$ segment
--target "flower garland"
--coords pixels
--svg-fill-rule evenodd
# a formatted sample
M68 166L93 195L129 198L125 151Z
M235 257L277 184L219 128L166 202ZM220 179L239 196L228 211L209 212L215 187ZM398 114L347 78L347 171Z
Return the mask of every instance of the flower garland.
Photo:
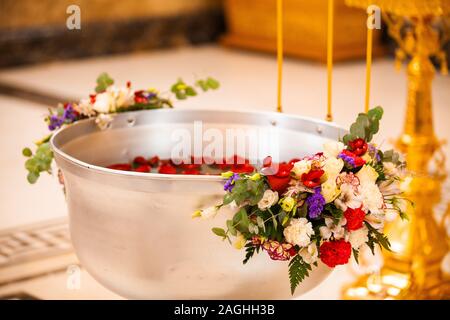
M405 164L393 150L383 152L370 142L378 131L383 112L382 107L377 107L364 114L359 114L356 121L350 128L350 132L340 142L327 142L323 147L323 152L300 159L294 159L287 163L274 164L269 156L265 159L263 167L260 171L252 174L227 172L221 175L226 178L223 202L213 207L196 211L192 217L208 218L215 216L222 207L229 206L238 208L232 219L226 221L226 228L212 228L214 234L231 242L234 237L234 246L239 249L245 248L244 265L256 252L265 251L272 260L289 261L289 276L292 294L296 288L320 260L330 268L348 263L352 253L357 262L359 250L366 244L374 254L375 244L390 251L389 239L382 233L386 211L396 211L404 219L408 201L401 196L400 185L405 176Z
M22 152L24 156L28 158L25 163L25 167L28 171L27 179L29 183L35 183L43 172L51 173L51 168L53 161L53 153L50 147L49 141L54 131L66 125L69 125L83 119L94 118L99 128L103 130L108 128L113 118L114 114L130 111L158 109L167 107L172 109L173 105L170 99L164 97L155 89L133 91L129 81L125 87L118 87L114 85L114 80L106 73L101 73L97 79L97 85L95 89L95 94L91 94L89 97L78 102L61 104L55 109L50 109L48 115L44 118L51 133L35 143L36 147L34 155L30 148L24 148ZM218 81L210 77L209 78L197 80L194 86L187 85L183 80L179 79L170 89L171 94L178 100L183 100L197 95L197 91L194 87L198 87L203 91L214 90L218 89L220 85Z

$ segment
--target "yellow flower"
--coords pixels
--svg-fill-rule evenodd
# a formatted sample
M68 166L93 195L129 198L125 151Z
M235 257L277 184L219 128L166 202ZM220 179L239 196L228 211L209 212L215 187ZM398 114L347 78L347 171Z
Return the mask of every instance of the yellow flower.
M257 173L256 173L249 177L250 180L255 181L260 180L261 178L261 174Z
M190 216L193 218L198 218L202 216L202 212L201 210L197 210Z
M284 211L289 212L294 208L295 204L295 199L291 197L284 197L286 198L282 198L279 203Z
M235 249L240 250L245 246L246 240L243 235L239 233L233 245Z
M379 175L373 167L369 165L364 165L361 169L356 175L360 181L360 183L361 185L369 183L375 183Z
M337 186L335 179L329 179L324 183L322 184L321 189L322 187L321 193L324 198L326 203L329 203L333 201L337 198L340 193L340 191L338 187Z
M221 173L221 176L224 178L231 178L229 177L233 176L233 172L232 171L229 171Z

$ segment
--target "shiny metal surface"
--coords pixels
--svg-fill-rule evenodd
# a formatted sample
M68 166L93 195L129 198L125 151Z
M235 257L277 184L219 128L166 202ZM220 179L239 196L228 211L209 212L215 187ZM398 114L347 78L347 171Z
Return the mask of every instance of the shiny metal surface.
M188 176L114 171L101 166L120 161L128 161L135 155L169 157L172 146L171 135L174 130L181 128L190 129L194 121L203 121L204 128L216 128L224 132L226 128L276 127L276 138L279 143L280 157L284 160L318 152L325 141L343 136L344 130L330 123L295 116L276 113L197 110L182 110L177 109L133 112L120 114L114 120L110 129L101 132L91 120L82 121L57 132L51 140L57 164L63 171L66 186L70 220L71 238L80 261L93 277L108 288L128 298L182 299L281 299L290 297L287 263L271 261L266 254L259 254L246 265L242 266L243 252L236 250L212 234L211 227L223 225L232 212L223 211L213 220L193 220L190 215L194 210L216 204L223 194L223 183L218 176ZM296 296L304 293L317 285L329 275L332 269L320 264L296 291Z

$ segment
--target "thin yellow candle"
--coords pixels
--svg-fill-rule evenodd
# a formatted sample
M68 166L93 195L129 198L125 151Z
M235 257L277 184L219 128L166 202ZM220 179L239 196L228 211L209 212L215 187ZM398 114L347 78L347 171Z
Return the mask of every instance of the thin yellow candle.
M366 60L366 83L365 104L365 110L366 114L369 110L370 98L370 91L371 75L372 53L373 33L373 29L368 27L367 30L367 39Z
M277 90L277 111L282 113L282 83L283 51L283 19L282 21L283 15L283 0L277 0L277 65L278 69Z
M328 93L327 100L327 110L326 121L333 121L332 108L332 80L333 58L333 30L334 8L334 0L328 0L328 14L327 37L327 79L328 85L327 90L328 88L327 95Z

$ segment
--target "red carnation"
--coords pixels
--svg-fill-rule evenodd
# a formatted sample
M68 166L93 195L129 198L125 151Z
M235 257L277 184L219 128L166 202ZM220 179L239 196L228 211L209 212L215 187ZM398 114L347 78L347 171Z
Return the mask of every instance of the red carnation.
M320 180L323 174L324 174L324 170L320 169L315 169L317 170L311 170L309 171L311 172L302 174L301 178L302 182L306 187L313 188L318 187L316 186L320 185Z
M159 168L158 172L161 174L176 174L176 168L170 164L162 164Z
M297 253L297 252L292 244L286 243L281 243L277 241L273 240L267 240L262 246L264 250L268 253L269 257L273 260L284 261L288 260Z
M364 139L360 138L358 138L353 140L348 143L349 150L353 152L356 156L361 156L365 154L368 148L368 144L367 143Z
M348 207L346 211L345 210L344 215L347 221L346 225L348 230L351 231L359 229L363 226L363 222L365 218L365 213L361 208L353 209L349 207Z
M342 155L341 158L348 163L351 163L352 166L356 168L356 167L360 167L364 165L366 162L364 159L358 156L352 152L348 150L343 150L340 155Z
M335 267L336 265L340 265L347 264L351 255L351 244L343 240L336 241L327 241L322 243L319 250L320 254L321 261L331 268Z
M277 165L272 163L272 157L268 157L264 159L263 165L264 167L263 172L267 177L271 189L280 193L283 193L288 186L291 178L290 173L293 167L293 163L281 163Z

